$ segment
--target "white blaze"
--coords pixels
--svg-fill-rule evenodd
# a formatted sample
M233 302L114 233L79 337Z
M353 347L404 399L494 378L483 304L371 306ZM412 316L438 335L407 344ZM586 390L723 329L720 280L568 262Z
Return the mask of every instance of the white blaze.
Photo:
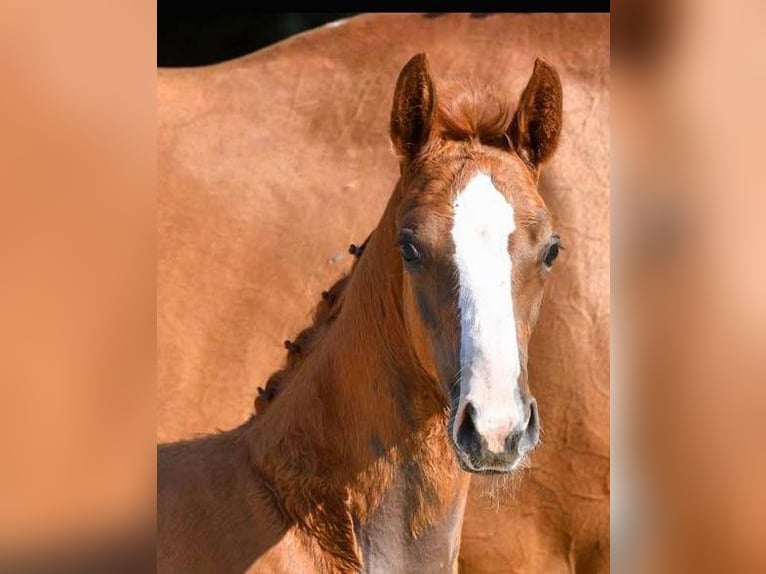
M459 276L460 348L461 388L458 421L469 400L476 409L474 421L477 432L487 440L489 449L496 452L504 451L504 442L510 431L524 422L518 381L521 370L511 287L512 263L508 248L509 235L515 230L513 207L497 189L488 175L478 173L455 198L452 236L455 247L455 262Z

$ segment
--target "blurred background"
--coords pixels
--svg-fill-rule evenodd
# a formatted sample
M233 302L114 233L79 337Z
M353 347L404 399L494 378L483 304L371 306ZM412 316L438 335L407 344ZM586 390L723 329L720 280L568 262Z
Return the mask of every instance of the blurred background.
M612 20L612 292L612 505L613 565L616 572L766 572L762 522L766 509L766 366L766 269L760 247L766 239L763 221L765 197L760 169L761 142L764 126L763 100L766 89L765 43L762 27L766 7L759 3L675 0L671 2L623 2L614 8Z

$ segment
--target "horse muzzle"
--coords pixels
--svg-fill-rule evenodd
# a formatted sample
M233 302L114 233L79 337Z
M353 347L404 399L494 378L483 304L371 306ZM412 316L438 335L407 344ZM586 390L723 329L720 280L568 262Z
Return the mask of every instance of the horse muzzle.
M538 443L540 431L539 416L535 399L529 399L525 407L526 417L520 425L495 424L485 428L478 421L480 414L474 404L469 402L456 418L454 425L453 441L460 466L465 471L480 473L501 473L513 471L523 459Z

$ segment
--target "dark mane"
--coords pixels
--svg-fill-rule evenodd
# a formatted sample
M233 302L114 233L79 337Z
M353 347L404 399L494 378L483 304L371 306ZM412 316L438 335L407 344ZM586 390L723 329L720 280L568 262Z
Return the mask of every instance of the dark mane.
M507 101L497 96L490 88L466 83L449 83L439 87L437 94L437 124L441 130L442 137L457 140L468 140L475 139L489 145L507 146L506 133L512 117L513 109Z
M321 299L315 308L311 324L300 332L294 340L285 340L285 347L287 351L285 366L271 375L267 381L265 387L258 387L254 405L256 414L262 414L279 393L282 387L290 378L304 358L308 356L333 322L341 310L346 286L369 239L369 237L359 246L351 245L349 252L356 256L350 271L342 276L326 291L322 292Z

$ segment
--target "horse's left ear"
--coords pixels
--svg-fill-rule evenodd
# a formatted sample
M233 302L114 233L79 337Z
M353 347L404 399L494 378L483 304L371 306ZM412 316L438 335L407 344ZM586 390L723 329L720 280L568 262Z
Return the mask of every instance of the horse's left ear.
M536 58L532 75L520 98L519 104L508 130L508 134L517 152L524 159L533 166L537 168L551 156L557 147L562 125L562 88L559 76L555 68L542 58Z

